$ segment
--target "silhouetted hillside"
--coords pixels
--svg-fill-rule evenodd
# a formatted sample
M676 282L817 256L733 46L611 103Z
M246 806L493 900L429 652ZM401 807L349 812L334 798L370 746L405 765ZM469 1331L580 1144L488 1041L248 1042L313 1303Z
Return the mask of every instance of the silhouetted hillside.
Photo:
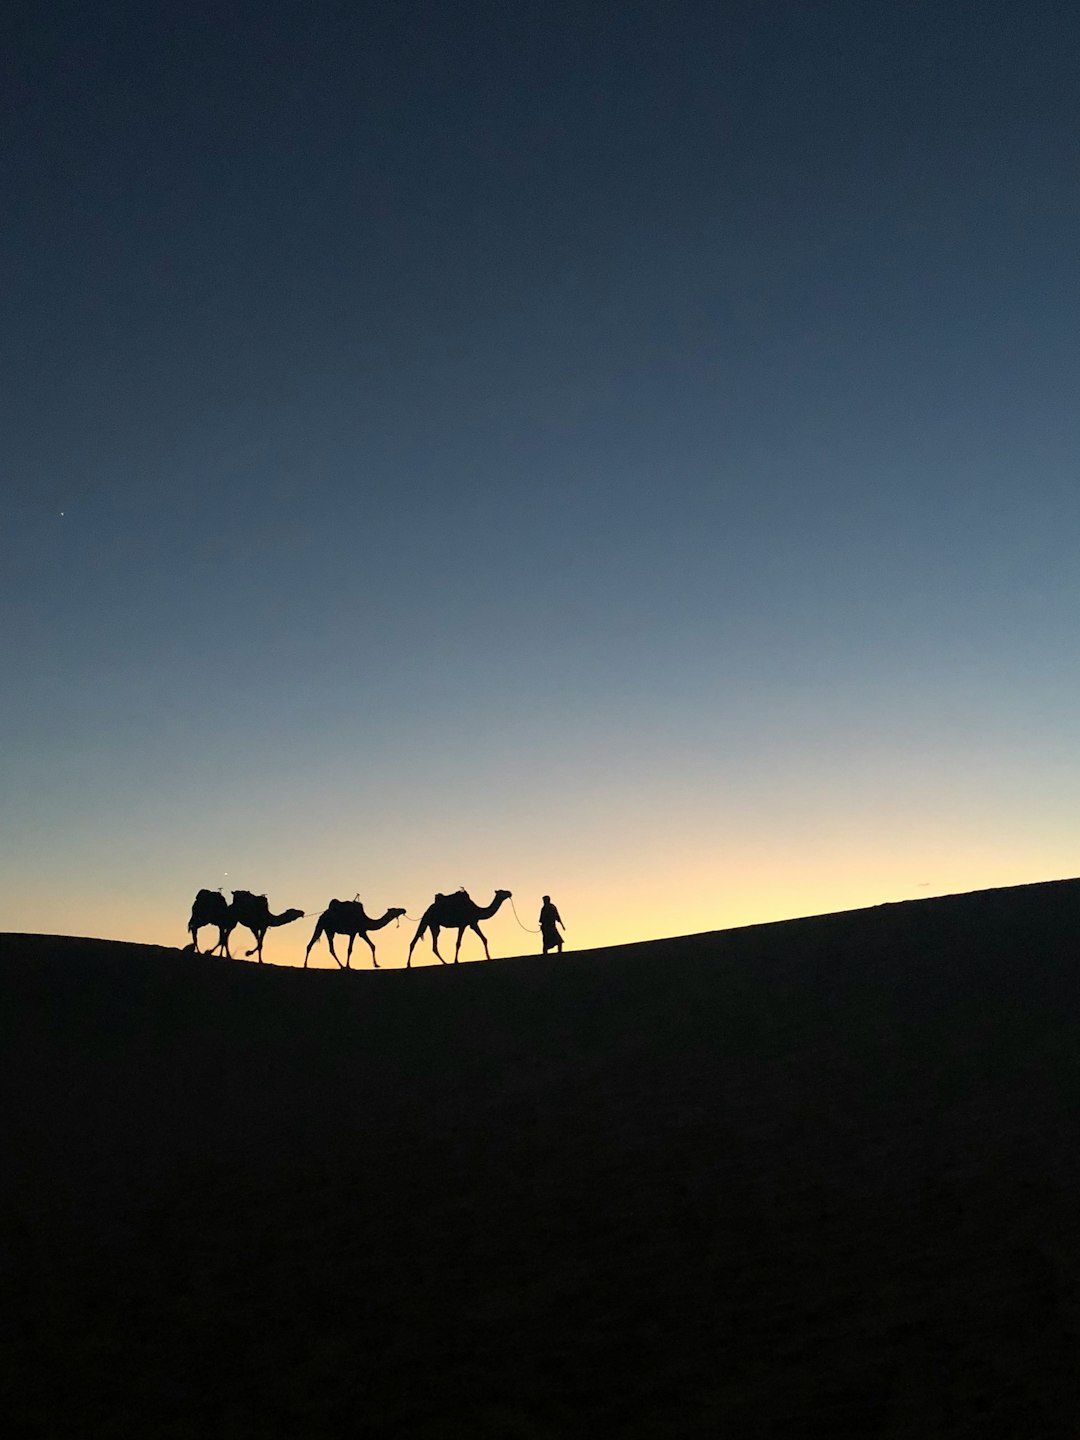
M4 1385L20 1432L44 1436L377 1437L797 1437L1075 1436L1080 1415L1080 1152L1077 1145L1079 881L911 903L610 950L404 972L300 972L94 940L0 936Z

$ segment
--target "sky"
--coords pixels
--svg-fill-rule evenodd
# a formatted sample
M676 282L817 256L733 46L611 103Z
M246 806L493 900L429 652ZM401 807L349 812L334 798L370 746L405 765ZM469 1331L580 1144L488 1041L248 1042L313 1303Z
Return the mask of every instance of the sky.
M4 23L0 256L0 929L182 944L197 888L247 888L315 917L332 896L419 916L437 890L515 896L485 927L494 956L531 952L541 894L560 906L570 950L1074 874L1077 868L1080 569L1080 213L1077 7L1063 2L821 0L552 0L548 3L69 3L17 5ZM266 958L297 964L314 919L271 933ZM383 964L403 964L412 925L375 936Z

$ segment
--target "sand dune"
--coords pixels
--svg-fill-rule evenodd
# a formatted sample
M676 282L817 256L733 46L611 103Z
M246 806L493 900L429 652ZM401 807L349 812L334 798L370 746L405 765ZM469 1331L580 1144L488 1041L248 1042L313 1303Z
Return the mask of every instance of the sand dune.
M426 1437L701 1436L1074 1436L1080 1411L1078 962L1080 881L937 899L608 950L413 971L301 972L99 940L0 936L5 1401L22 1433L45 1436Z

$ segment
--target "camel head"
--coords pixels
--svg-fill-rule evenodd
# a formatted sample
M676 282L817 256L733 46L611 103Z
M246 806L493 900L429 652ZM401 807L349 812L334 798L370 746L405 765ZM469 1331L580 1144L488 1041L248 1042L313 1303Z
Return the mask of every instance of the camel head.
M497 889L495 892L495 899L500 902L512 898L512 892L504 889Z
M305 912L295 908L291 908L284 911L277 919L278 926L290 923L300 918L304 918Z
M390 907L387 913L389 918L395 920L406 915L406 909L399 907Z

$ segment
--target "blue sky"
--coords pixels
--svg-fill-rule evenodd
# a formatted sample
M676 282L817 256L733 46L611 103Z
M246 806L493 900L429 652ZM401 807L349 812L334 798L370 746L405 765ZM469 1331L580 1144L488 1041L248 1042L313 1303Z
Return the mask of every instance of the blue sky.
M24 9L12 32L3 300L2 756L2 926L180 938L193 889L230 880L307 909L345 892L418 913L435 888L514 889L531 915L541 891L569 897L580 943L634 938L922 893L1072 873L1076 803L1078 430L1075 12L1063 5L946 4L565 4L542 7L329 4Z

